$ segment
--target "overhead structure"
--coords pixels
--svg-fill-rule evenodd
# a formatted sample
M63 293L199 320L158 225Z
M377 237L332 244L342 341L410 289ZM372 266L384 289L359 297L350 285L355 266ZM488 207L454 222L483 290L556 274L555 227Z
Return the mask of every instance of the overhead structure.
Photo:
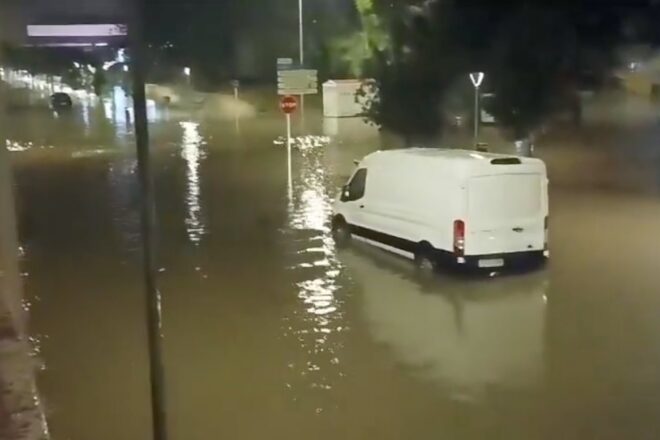
M125 44L126 39L128 34L126 25L120 24L36 24L27 26L28 46L51 47L103 47L118 44Z

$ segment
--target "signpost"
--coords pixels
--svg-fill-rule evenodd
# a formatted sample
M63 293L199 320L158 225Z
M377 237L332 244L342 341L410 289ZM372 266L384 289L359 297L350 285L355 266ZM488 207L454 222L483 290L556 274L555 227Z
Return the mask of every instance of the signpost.
M238 102L239 98L239 94L240 82L238 79L233 79L230 83L233 89L234 96L234 100L235 106L234 104L235 124L235 130L237 135L240 134L240 116Z
M485 75L483 72L475 72L470 74L470 78L473 85L475 89L475 100L474 123L474 145L475 149L478 145L479 129L480 111L479 113L480 99L480 87L483 82Z
M280 108L286 117L286 126L287 158L288 182L288 190L289 202L292 202L292 163L291 140L291 114L297 110L298 104L295 97L288 95L280 99Z
M231 85L233 89L234 93L234 97L236 101L238 100L239 96L240 81L236 79L231 81Z

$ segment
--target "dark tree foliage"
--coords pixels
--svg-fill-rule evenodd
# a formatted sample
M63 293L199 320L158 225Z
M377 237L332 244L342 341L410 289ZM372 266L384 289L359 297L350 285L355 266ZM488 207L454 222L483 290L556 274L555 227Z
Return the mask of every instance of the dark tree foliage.
M547 116L565 109L573 109L577 100L573 78L575 76L577 43L574 29L567 25L566 16L559 11L539 9L532 7L524 7L505 19L494 38L487 66L490 90L496 95L490 110L502 126L508 128L516 139L521 139L527 136L530 131L542 124Z
M635 0L620 2L605 0L560 0L540 2L513 0L498 2L487 0L433 0L422 2L381 0L381 7L399 10L390 21L393 44L392 53L378 57L374 74L378 92L367 108L367 115L374 123L407 137L427 137L441 130L439 106L449 87L462 80L467 82L470 71L484 71L487 75L486 87L495 94L491 110L500 123L518 138L527 136L554 112L575 106L577 79L583 69L599 69L598 74L604 75L609 65L585 66L581 54L586 49L603 53L603 59L612 59L608 55L617 44L625 40L625 25L629 17L647 13L651 17L658 13L658 5L649 1ZM644 35L649 39L655 38L650 25Z
M395 62L383 70L376 84L367 83L359 94L363 96L373 96L369 102L370 119L375 124L402 135L407 143L417 140L431 138L437 133L437 122L439 118L439 109L437 103L437 99L441 91L437 88L438 84L432 73L422 65L415 66ZM375 61L379 64L385 65L390 62L380 57Z

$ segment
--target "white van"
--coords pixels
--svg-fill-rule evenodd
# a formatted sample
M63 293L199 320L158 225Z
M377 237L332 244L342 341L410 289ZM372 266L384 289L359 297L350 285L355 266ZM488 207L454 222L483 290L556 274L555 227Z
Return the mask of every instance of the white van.
M545 164L541 160L460 150L430 149L417 148L376 152L364 158L341 193L336 203L332 223L335 239L341 244L353 237L416 260L419 266L428 269L439 263L448 263L485 268L501 267L532 256L541 261L548 256L548 182Z

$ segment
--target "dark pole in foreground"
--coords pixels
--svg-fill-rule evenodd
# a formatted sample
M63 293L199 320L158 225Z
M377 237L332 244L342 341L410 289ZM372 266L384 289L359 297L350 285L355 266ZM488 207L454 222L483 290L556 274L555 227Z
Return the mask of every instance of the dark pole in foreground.
M155 207L153 178L151 170L151 164L145 90L145 46L142 28L145 2L138 0L135 4L133 17L129 27L129 37L131 45L131 66L133 82L133 95L135 130L141 199L141 209L144 275L146 302L146 313L149 356L153 435L154 440L167 440L167 424L164 375L162 355L162 331L161 298L156 284L155 265Z

